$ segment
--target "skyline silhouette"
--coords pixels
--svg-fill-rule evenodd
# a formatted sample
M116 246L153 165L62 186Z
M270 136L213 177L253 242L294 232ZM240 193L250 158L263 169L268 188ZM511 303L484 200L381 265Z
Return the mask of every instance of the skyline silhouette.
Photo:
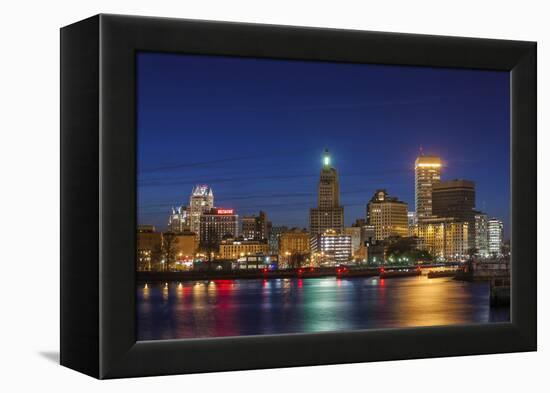
M348 227L357 218L365 218L365 207L376 189L385 188L391 194L408 203L410 212L414 210L414 161L422 148L424 153L440 155L445 164L441 179L465 178L476 182L476 208L502 220L508 238L510 192L509 159L509 76L507 72L264 59L151 53L139 53L137 90L138 104L138 222L165 229L171 207L188 203L192 187L196 184L207 184L213 188L216 206L236 209L240 216L265 210L274 225L308 227L309 208L316 206L317 185L323 150L328 147L339 175L342 204L345 209L345 223Z

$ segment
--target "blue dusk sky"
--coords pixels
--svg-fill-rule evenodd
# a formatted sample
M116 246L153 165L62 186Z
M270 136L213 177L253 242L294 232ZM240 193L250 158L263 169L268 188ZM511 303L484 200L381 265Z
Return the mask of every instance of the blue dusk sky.
M364 218L366 206L376 189L384 188L392 195L408 203L410 211L414 210L414 162L421 148L426 155L439 155L445 163L441 179L464 178L476 182L476 208L503 220L506 238L509 232L509 205L510 201L509 76L508 72L247 58L153 53L141 53L137 55L138 155L138 223L155 225L159 230L165 230L171 206L187 205L193 184L207 184L213 188L216 207L235 208L240 216L264 210L274 225L308 227L309 208L317 205L316 194L323 149L328 148L340 180L341 202L345 209L345 223L348 227L358 218Z

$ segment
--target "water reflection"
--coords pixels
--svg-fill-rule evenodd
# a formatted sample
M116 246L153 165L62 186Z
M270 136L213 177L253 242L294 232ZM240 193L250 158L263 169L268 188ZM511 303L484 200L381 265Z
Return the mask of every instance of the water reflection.
M148 283L137 286L138 340L288 333L440 325L493 322L509 320L509 309L491 310L489 306L488 285L484 283L467 283L455 281L449 278L428 279L424 276L382 280L375 278L264 279L254 280L217 280L197 282Z

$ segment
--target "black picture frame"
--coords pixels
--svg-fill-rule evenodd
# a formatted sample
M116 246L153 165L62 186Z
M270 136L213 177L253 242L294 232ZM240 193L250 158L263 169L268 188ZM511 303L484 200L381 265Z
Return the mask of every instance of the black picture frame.
M340 30L113 15L101 14L61 29L61 364L97 378L109 378L314 365L527 351L537 349L536 284L536 43L530 42ZM399 65L504 70L511 72L511 322L485 324L302 334L293 334L136 342L135 297L136 187L136 57L137 50L149 51Z

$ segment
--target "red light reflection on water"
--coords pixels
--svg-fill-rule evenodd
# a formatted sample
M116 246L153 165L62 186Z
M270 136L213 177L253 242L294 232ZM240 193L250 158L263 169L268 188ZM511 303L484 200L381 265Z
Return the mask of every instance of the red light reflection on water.
M218 279L210 281L212 282L214 287L210 301L210 307L215 304L215 308L223 311L219 313L212 314L212 309L206 308L205 313L203 317L211 321L211 326L215 332L215 336L226 336L237 335L237 317L234 306L234 295L235 291L238 287L234 280L228 279Z
M376 277L360 278L300 278L245 280L222 280L143 284L138 287L138 336L143 339L237 336L245 334L290 333L352 329L446 325L459 323L486 322L489 317L488 294L489 288L479 283L469 284L447 279L428 279L424 276L414 277L381 279ZM279 317L283 313L300 317L295 319L284 319ZM165 301L164 294L177 301ZM480 297L487 300L480 305ZM366 312L357 313L359 307ZM303 286L306 279L309 287Z
M213 280L216 286L216 290L219 291L232 291L234 288L234 282L233 280L225 279L216 279L218 280Z

